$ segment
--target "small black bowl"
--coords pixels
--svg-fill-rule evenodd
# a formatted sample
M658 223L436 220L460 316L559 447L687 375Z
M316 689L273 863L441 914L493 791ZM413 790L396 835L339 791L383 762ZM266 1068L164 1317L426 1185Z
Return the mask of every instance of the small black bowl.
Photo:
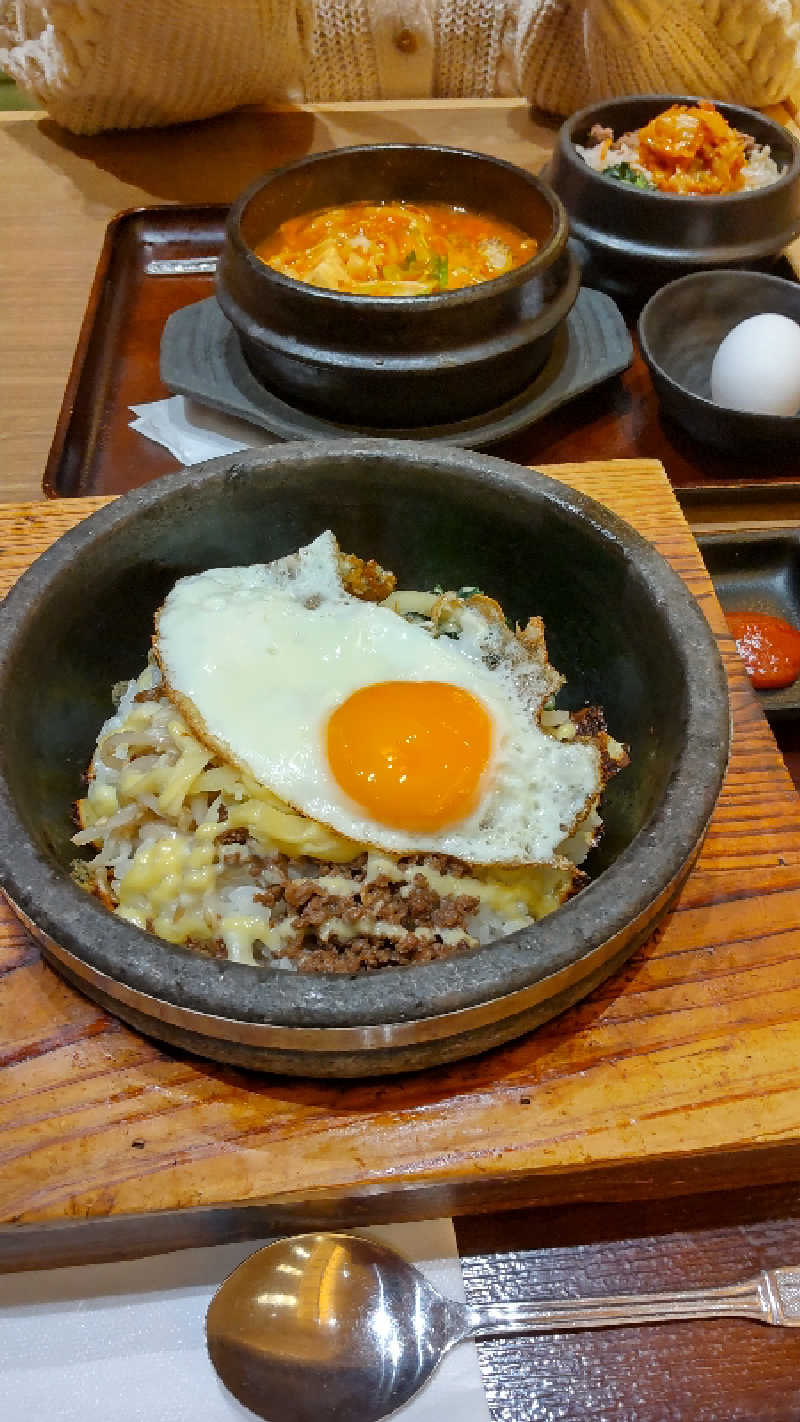
M243 355L261 384L300 408L347 424L375 428L419 428L471 418L512 398L530 384L547 360L557 329L575 302L580 282L578 263L566 249L567 219L558 197L538 178L501 160L477 153L437 146L396 144L358 147L314 154L257 180L231 207L217 273L217 298L239 338ZM376 298L328 290L291 279L270 268L256 256L252 248L289 218L337 203L399 200L447 203L489 213L516 225L540 244L533 258L513 271L477 286L426 296Z
M121 498L65 535L30 568L0 608L0 883L54 965L73 984L138 1029L202 1055L250 1067L323 1077L395 1072L449 1062L519 1036L580 998L623 963L663 917L695 858L719 792L727 760L729 721L726 678L711 629L681 579L636 531L601 506L555 481L489 457L411 441L333 440L289 443L163 477ZM603 800L605 835L590 865L592 882L553 915L494 944L438 961L345 976L301 973L205 958L152 936L110 912L71 880L73 810L115 683L137 673L147 657L155 611L176 578L209 567L270 560L299 547L330 526L344 547L394 569L405 587L476 583L499 598L511 617L543 614L553 663L568 676L568 705L602 704L612 732L630 745L631 765L611 781Z
M589 285L603 285L614 295L649 291L690 271L717 267L752 266L774 259L800 231L800 146L786 128L755 110L719 101L715 106L734 127L768 146L781 172L776 182L761 188L727 195L683 195L650 191L608 178L590 168L575 147L591 142L589 135L595 123L611 128L616 137L641 127L674 103L697 104L698 97L663 94L646 94L606 100L579 111L563 124L547 176L569 213L570 231L585 256L584 279Z
M800 284L760 272L728 270L688 275L661 288L642 309L638 327L640 345L663 409L698 440L712 445L729 455L767 453L800 456L800 417L750 413L724 407L711 401L711 365L721 342L733 327L751 316L773 311L800 323Z

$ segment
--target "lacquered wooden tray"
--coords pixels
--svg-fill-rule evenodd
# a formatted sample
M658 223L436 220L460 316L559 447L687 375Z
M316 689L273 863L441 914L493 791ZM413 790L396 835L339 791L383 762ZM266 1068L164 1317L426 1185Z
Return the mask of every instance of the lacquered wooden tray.
M321 1083L248 1075L165 1050L121 1026L61 982L8 911L0 917L0 1223L0 1259L35 1248L41 1259L75 1245L76 1220L92 1221L93 1248L167 1247L259 1228L495 1210L525 1203L632 1198L795 1177L800 1158L800 804L727 635L705 569L663 471L651 461L553 468L546 471L603 500L655 542L689 584L718 632L730 674L735 733L731 769L699 861L664 929L615 977L581 1005L512 1046L456 1066L384 1082ZM96 501L60 501L0 509L0 576L7 587L36 553L98 505Z
M147 273L151 260L217 255L222 243L226 206L176 206L146 207L118 215L108 226L44 475L43 490L50 496L91 496L123 492L180 466L166 450L130 430L131 406L169 395L159 376L159 351L162 329L173 311L213 294L213 275L154 276ZM635 312L626 313L635 341L633 366L494 447L492 452L525 464L605 458L659 458L676 489L719 483L736 485L768 478L774 484L800 479L800 458L788 455L782 463L724 457L699 444L661 415L650 377L635 340ZM787 277L795 274L786 260L778 269Z

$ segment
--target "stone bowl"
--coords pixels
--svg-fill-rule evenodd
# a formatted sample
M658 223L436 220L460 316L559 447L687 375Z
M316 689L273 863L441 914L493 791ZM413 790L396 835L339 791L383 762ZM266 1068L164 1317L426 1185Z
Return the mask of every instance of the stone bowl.
M558 329L574 303L581 283L577 260L566 250L567 219L559 199L542 180L504 161L477 153L431 145L390 144L349 148L314 154L281 168L256 181L231 207L217 273L217 299L237 334L243 355L254 375L267 389L303 410L349 425L398 429L438 425L468 419L504 403L529 385L544 365ZM253 247L288 218L337 203L395 200L443 202L471 208L511 222L538 241L538 250L528 262L506 274L473 287L427 296L377 298L328 290L289 278L271 269L254 254Z
M776 260L783 248L800 232L800 145L784 126L754 110L722 101L715 105L734 127L768 146L781 171L776 182L760 189L720 196L686 195L647 191L605 177L588 166L575 147L586 143L595 123L610 127L616 136L639 128L674 103L697 104L697 97L660 94L645 94L605 100L579 111L562 125L547 176L568 210L571 234L584 259L584 280L621 297L649 294L663 284L697 269L755 265Z
M52 964L72 984L135 1028L190 1052L243 1066L317 1077L372 1075L436 1066L514 1039L579 999L620 966L655 929L692 865L720 790L728 755L729 715L726 679L710 627L680 578L638 533L598 504L552 480L491 457L414 442L366 439L292 443L230 457L153 481L89 517L37 560L0 607L0 885ZM209 567L274 559L306 542L330 526L345 549L381 560L407 586L477 584L498 598L512 617L545 616L552 662L568 676L566 706L601 703L613 733L630 745L631 766L613 779L604 798L605 837L587 865L592 882L553 915L500 941L441 961L348 976L304 974L202 958L133 927L73 883L72 808L116 682L137 673L148 654L155 610L176 578Z
M730 456L768 455L782 458L800 455L800 415L788 416L746 412L721 406L711 399L711 367L719 345L732 328L747 318L770 311L800 323L800 284L767 273L728 270L691 275L677 280L660 289L645 305L638 322L639 343L663 411L696 439Z

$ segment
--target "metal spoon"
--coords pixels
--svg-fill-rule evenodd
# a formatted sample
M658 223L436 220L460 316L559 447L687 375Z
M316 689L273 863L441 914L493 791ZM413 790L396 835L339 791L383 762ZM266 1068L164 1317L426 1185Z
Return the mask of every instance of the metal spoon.
M747 1283L721 1288L603 1298L504 1303L474 1308L444 1298L417 1269L391 1250L368 1239L348 1234L314 1233L280 1239L245 1260L220 1287L209 1306L206 1322L209 1356L223 1381L239 1401L270 1422L377 1422L408 1401L423 1386L450 1348L471 1337L546 1332L725 1316L741 1316L776 1325L800 1327L800 1267L765 1271Z

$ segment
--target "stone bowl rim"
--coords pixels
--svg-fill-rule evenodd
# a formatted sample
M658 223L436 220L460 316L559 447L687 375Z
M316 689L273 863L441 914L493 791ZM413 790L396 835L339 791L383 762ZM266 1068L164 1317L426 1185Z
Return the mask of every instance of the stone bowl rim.
M378 318L395 314L400 310L419 314L450 310L455 306L479 304L513 289L538 276L553 265L566 246L569 224L566 210L557 193L544 179L507 160L474 150L447 144L392 143L352 145L305 155L268 172L256 179L233 200L226 221L226 242L235 259L244 263L253 277L299 300L313 301L319 308L330 307L332 312L349 310L371 313ZM552 236L528 261L500 276L474 286L418 296L373 297L367 294L339 292L295 280L269 267L259 259L243 234L242 221L251 202L267 187L293 173L303 173L318 166L342 163L353 156L368 155L374 162L382 153L419 153L427 158L441 157L459 162L464 158L477 161L505 171L534 190L550 207L553 225Z

